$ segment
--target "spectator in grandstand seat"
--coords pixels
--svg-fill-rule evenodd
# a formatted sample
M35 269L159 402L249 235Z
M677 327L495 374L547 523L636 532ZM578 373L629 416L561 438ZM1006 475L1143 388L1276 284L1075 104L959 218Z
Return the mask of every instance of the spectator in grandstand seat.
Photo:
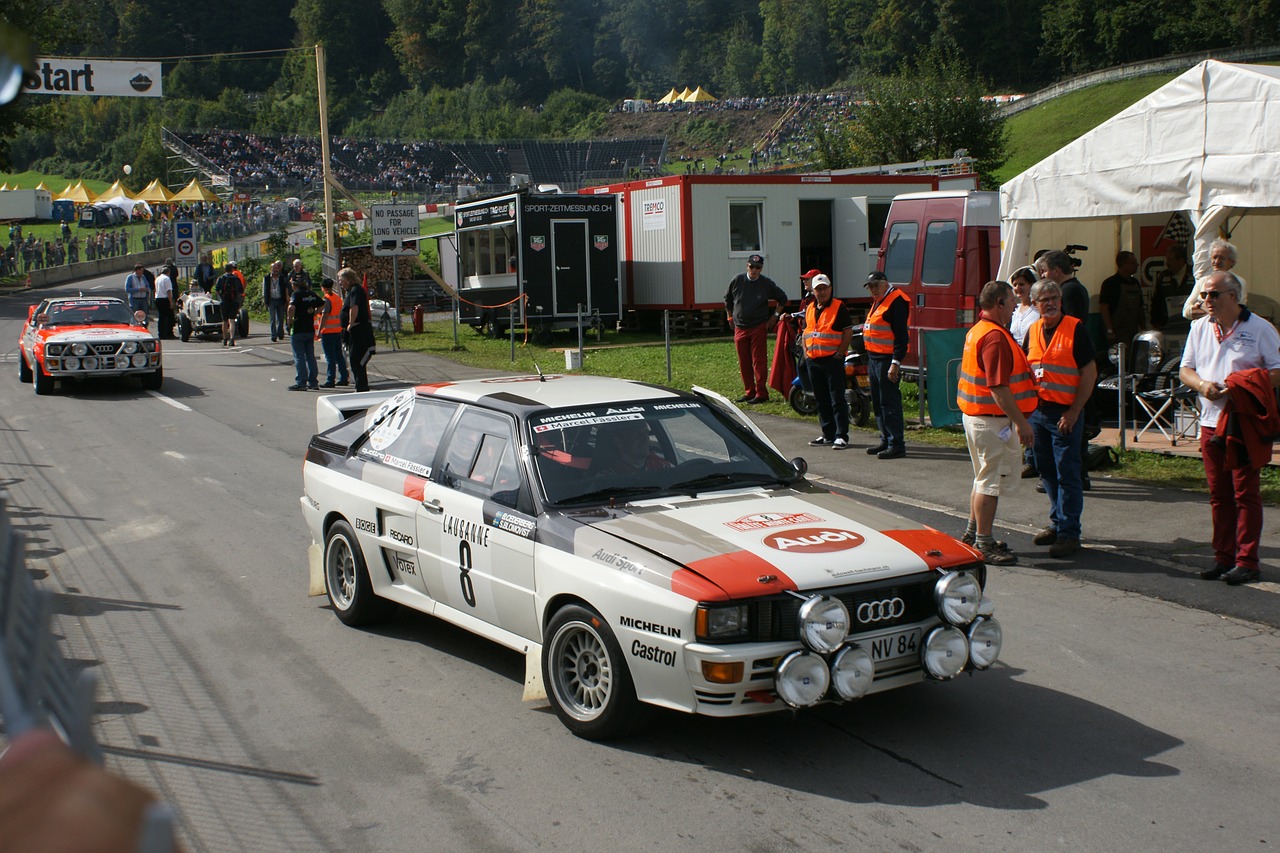
M339 282L345 295L342 311L343 324L346 331L350 361L350 370L354 379L354 391L369 391L367 367L370 359L376 353L375 340L368 295L360 281L358 274L351 268L344 268L338 272Z
M282 260L274 260L269 271L265 276L262 286L262 293L264 304L268 308L271 339L273 343L286 337L285 321L289 299L292 294L292 285L285 279Z
M762 274L763 256L753 253L747 260L747 272L739 274L730 282L724 297L727 319L734 329L734 340L744 392L737 402L754 403L768 403L768 366L766 357L768 332L784 312L788 299L784 291L771 279ZM770 306L770 302L776 302L776 309Z
M345 387L349 384L347 363L344 357L342 346L343 329L341 317L343 299L335 293L334 281L326 276L322 281L322 291L321 296L325 303L317 315L317 324L326 364L326 381L322 387L331 388L337 386Z

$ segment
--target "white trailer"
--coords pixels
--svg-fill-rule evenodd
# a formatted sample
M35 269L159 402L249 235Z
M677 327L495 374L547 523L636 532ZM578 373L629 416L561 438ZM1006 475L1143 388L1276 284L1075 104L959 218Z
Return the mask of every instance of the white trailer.
M0 192L0 221L9 220L52 220L52 195L49 191L40 189L22 190L15 189Z

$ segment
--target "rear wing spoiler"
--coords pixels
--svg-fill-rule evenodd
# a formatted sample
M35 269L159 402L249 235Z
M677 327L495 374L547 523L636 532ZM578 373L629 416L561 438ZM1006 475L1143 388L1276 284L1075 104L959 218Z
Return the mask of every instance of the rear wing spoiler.
M316 405L316 413L317 433L322 433L354 416L363 414L367 410L400 393L403 389L385 390L328 395L318 398Z

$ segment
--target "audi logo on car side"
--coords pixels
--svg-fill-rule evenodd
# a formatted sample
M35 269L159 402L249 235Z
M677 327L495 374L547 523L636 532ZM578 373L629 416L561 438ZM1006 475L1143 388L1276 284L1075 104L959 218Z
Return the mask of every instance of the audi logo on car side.
M905 602L899 596L894 598L871 602L865 602L859 605L856 611L856 617L860 623L872 623L891 620L901 617L905 612Z

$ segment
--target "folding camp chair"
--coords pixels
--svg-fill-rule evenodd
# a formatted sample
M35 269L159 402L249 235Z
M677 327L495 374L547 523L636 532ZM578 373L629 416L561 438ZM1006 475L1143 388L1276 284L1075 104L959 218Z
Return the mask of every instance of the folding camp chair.
M1134 426L1136 430L1134 441L1139 440L1149 430L1154 427L1175 447L1180 440L1189 441L1198 440L1199 426L1198 396L1194 390L1181 382L1176 372L1166 372L1157 378L1158 387L1152 390L1138 392L1134 397L1147 420L1141 428L1137 429L1137 412L1135 411Z

